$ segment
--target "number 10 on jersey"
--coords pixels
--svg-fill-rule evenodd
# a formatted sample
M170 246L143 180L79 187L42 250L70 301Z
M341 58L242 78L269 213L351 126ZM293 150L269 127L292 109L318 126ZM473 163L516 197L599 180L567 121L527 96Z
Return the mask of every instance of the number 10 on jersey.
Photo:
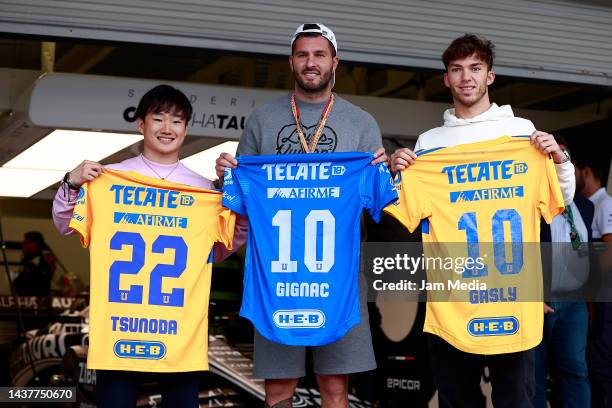
M304 264L309 271L315 273L327 273L333 267L335 260L335 219L329 210L311 210L304 220ZM279 250L278 255L278 260L271 261L271 272L284 273L297 272L297 261L291 259L292 221L299 222L298 220L292 220L292 210L279 210L272 219L272 225L278 228L279 234L278 246ZM321 244L322 252L320 259L317 253L318 236L317 231L320 222L322 226Z

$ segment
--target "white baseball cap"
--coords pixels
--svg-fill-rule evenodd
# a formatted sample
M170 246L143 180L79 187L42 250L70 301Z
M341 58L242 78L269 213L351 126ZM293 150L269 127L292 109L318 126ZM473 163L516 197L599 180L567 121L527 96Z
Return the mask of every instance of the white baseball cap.
M297 27L296 31L293 35L291 42L291 47L300 34L309 33L315 33L319 34L328 40L333 46L337 55L338 52L338 48L335 35L331 29L324 25L319 23L306 23Z

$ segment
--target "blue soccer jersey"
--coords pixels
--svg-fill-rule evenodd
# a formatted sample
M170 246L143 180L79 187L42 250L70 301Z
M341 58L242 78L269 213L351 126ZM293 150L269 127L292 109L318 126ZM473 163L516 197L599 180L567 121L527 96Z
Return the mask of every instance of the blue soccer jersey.
M243 301L240 314L250 320L261 334L272 341L289 345L324 345L340 339L352 327L360 322L358 283L360 244L360 216L364 208L375 221L379 220L383 208L398 198L385 164L371 165L372 153L333 153L329 154L312 154L240 156L236 170L226 169L223 202L224 206L249 218L249 230L245 268Z

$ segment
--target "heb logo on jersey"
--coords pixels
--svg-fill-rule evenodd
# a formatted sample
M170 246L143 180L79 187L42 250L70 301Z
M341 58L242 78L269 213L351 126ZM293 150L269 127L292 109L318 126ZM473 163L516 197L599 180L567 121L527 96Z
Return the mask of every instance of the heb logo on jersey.
M346 171L345 166L339 165L332 166L332 162L324 162L320 163L287 163L265 164L260 168L267 171L267 180L282 181L315 180L326 180L333 176L343 176Z
M468 324L468 332L473 336L479 337L484 336L495 336L512 335L518 332L519 324L518 320L512 316L507 317L485 318L476 318L471 320Z
M528 168L527 164L523 162L514 162L514 160L506 160L502 161L495 161L471 163L443 167L441 172L447 174L449 184L459 184L486 181L511 179L513 175L524 174L527 172Z
M281 329L288 328L319 328L323 326L325 322L325 314L319 310L297 309L295 310L278 310L273 315L274 324Z
M179 206L192 206L195 200L193 196L186 194L182 194L178 191L154 188L155 187L129 186L114 184L110 187L110 191L115 192L114 200L115 204L131 205L141 207L155 207L175 209Z
M143 359L159 360L159 359L163 358L166 353L166 346L162 342L156 341L125 340L118 340L114 346L114 352L116 356L120 358Z

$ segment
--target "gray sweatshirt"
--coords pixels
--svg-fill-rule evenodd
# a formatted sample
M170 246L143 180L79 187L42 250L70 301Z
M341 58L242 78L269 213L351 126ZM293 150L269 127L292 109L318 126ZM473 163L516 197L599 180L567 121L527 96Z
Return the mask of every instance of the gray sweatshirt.
M290 93L257 108L248 119L237 149L237 155L288 154L303 153L290 105ZM316 148L316 153L331 152L373 152L383 145L380 130L374 118L368 113L340 97L336 96L335 102L330 113L325 127ZM327 102L317 103L307 103L296 98L301 117L302 128L308 142L312 136Z

